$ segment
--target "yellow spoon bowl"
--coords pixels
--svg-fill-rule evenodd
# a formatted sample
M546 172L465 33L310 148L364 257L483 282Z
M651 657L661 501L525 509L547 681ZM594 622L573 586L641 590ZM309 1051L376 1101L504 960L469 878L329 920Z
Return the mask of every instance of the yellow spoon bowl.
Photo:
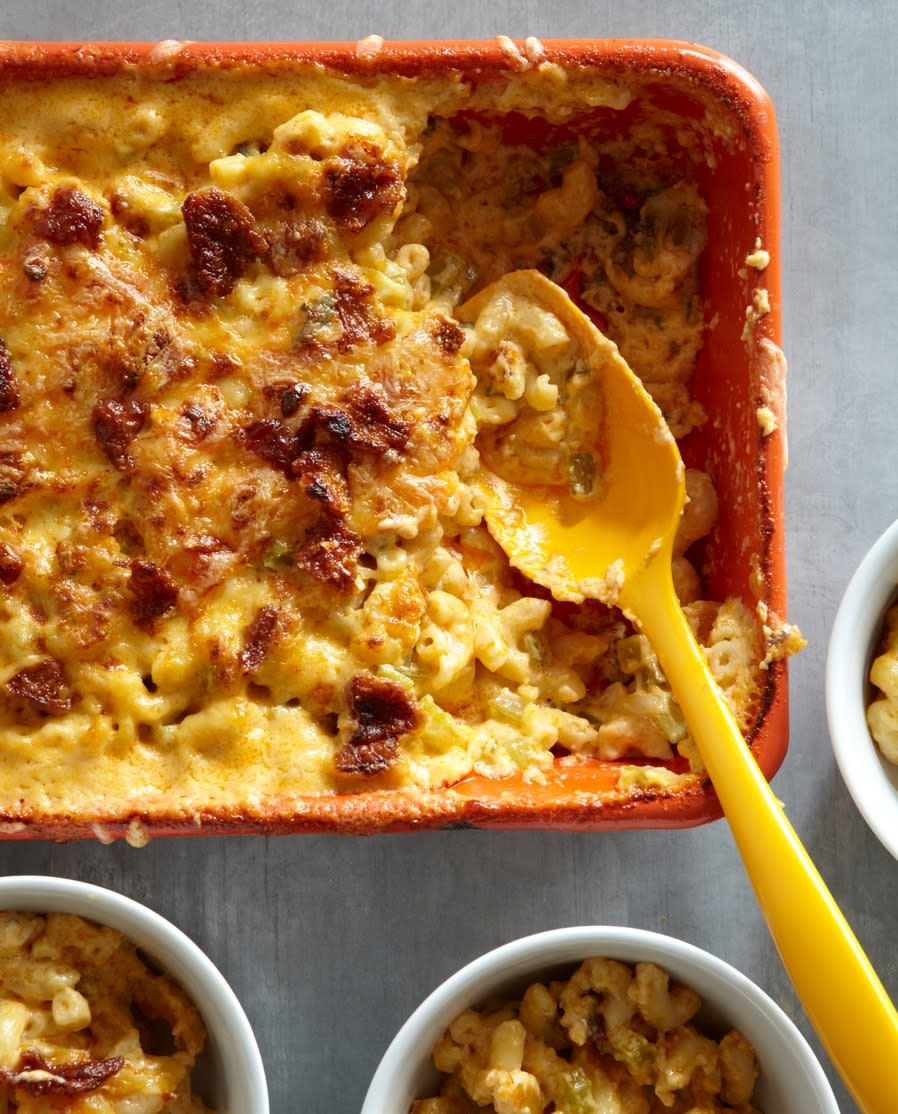
M551 314L561 322L580 355L601 378L603 408L599 420L604 479L596 498L587 502L571 498L564 489L526 486L481 470L478 482L487 527L517 569L561 599L597 598L623 611L647 635L687 722L733 834L775 944L804 1007L832 1061L864 1114L893 1114L898 1108L898 1015L873 968L758 767L713 678L676 597L671 569L674 539L684 502L684 467L675 442L658 408L610 341L601 334L562 289L536 271L518 271L504 277L460 308L459 318L472 322L489 303L528 305Z

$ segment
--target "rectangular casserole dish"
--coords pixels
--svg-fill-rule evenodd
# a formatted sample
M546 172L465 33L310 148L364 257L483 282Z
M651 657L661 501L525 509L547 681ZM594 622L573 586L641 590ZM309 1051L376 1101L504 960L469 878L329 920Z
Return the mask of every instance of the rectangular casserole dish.
M365 833L457 826L587 829L690 826L719 816L715 795L700 776L689 777L685 758L609 758L556 746L537 770L476 767L439 785L405 784L389 771L366 785L358 767L322 791L290 790L290 775L259 782L254 771L275 767L287 751L268 752L264 725L246 718L247 755L224 761L235 790L217 782L223 736L207 721L187 765L165 730L209 709L182 701L155 732L132 709L160 705L166 684L214 688L217 642L201 671L176 653L178 607L231 552L219 536L179 534L192 564L170 548L167 563L147 557L154 505L169 506L159 475L180 465L166 458L142 490L144 521L107 521L102 483L136 484L134 460L152 431L180 421L172 436L193 450L208 436L209 411L185 396L175 417L138 400L144 373L194 385L197 367L224 335L238 337L237 310L278 326L278 299L301 268L315 266L332 231L313 220L284 234L280 215L221 202L221 188L248 189L245 165L270 175L299 152L326 165L327 212L355 242L353 261L370 257L367 229L402 202L405 187L364 154L389 127L379 95L429 110L416 159L435 129L446 126L473 151L475 133L488 160L496 144L532 150L534 162L575 150L599 174L608 150L661 159L669 177L687 173L707 208L706 244L697 262L704 336L689 389L708 417L679 440L686 464L712 474L720 500L716 526L692 551L708 600L739 599L757 620L763 660L747 741L768 778L781 764L787 744L786 653L796 638L786 621L782 478L785 465L785 364L780 348L778 148L773 108L762 88L735 63L703 47L659 41L389 44L372 37L354 45L5 44L0 50L6 100L4 191L24 275L0 311L5 516L22 549L35 520L55 573L28 601L32 625L51 624L20 652L10 648L1 680L7 706L33 726L8 747L0 813L8 837L131 839L167 834L323 831ZM109 594L89 562L111 538L110 579L125 576L127 595L100 602L112 613L127 599L132 633L94 662L112 678L154 638L155 666L143 675L143 690L121 696L131 731L70 681L93 636L54 654L67 623L78 623L79 591ZM27 523L16 503L37 498L19 400L32 390L31 411L46 437L65 436L67 401L78 398L80 374L91 389L91 480L80 496L94 534L79 546L58 526L65 486L61 465ZM330 431L317 466L346 471L344 442L389 456L414 437L413 422L392 420L377 393L338 414L316 406L317 422ZM366 307L371 291L334 270L337 294L303 302L294 346L325 353L330 322L370 347L393 335ZM296 481L298 434L284 423L306 404L307 384L279 380L279 416L243 426L227 449ZM16 380L17 353L38 335L63 335L64 300L23 334L22 306L39 305L54 281L104 333L92 348L44 344L45 367L29 387ZM258 668L283 631L275 608L260 605L237 628L236 670L250 699L267 704L271 731L299 698L276 700ZM140 270L148 240L158 260L189 259L173 282L179 318L211 348L179 353L154 316L159 306L120 277ZM179 191L176 144L188 142L172 121L196 112L196 88L209 115L188 133L201 162L217 159L215 189L195 189L192 219L169 199ZM279 549L273 533L264 561L319 576L323 557L347 540L335 527L313 553ZM204 375L231 407L240 360L217 351ZM356 741L386 689L361 687L349 699ZM336 152L315 111L320 94L352 142ZM29 561L4 542L4 578L10 598ZM240 281L263 254L273 272L248 291ZM135 184L131 164L156 151L152 181ZM326 707L320 719L337 739L348 713ZM179 483L205 491L206 472L183 465ZM130 270L110 276L102 253L111 243ZM80 744L55 725L82 708ZM90 198L79 190L94 163L108 168ZM302 129L272 139L273 128L302 111ZM339 423L364 410L367 427L346 435ZM222 597L219 618L231 624L242 602ZM629 236L649 220L621 191L620 206L636 210ZM141 367L132 367L131 334L142 329ZM453 357L459 344L450 328L439 341ZM121 162L121 184L109 189L108 167ZM396 675L388 659L373 657L381 676ZM581 277L568 272L565 287L576 295ZM73 370L64 383L52 378L59 365ZM222 148L215 128L222 122L230 143ZM34 757L36 737L51 758ZM346 124L353 108L367 122ZM230 596L246 594L235 576ZM638 773L667 769L670 779Z

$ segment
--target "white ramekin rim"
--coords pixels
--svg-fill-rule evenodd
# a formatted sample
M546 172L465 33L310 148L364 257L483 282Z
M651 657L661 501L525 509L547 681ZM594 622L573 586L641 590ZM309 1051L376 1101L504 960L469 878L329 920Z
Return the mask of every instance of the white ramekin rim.
M871 830L891 854L898 860L898 769L882 756L870 733L866 720L869 669L886 609L898 590L898 521L894 521L876 540L850 580L836 614L830 637L825 670L825 702L830 737L836 761L848 791Z
M11 875L0 877L0 909L34 912L69 912L114 928L134 942L183 988L202 1014L213 1048L217 1067L224 1073L226 1105L217 1107L217 1114L269 1114L268 1091L263 1062L254 1033L238 998L217 967L193 940L168 920L143 904L105 887L63 877L36 875Z
M789 1114L839 1114L839 1109L825 1073L805 1039L784 1011L756 984L720 958L678 938L643 929L620 926L577 926L546 931L511 941L475 959L440 984L410 1016L389 1045L371 1081L360 1114L407 1114L406 1101L420 1096L408 1092L427 1071L430 1051L451 1020L467 1006L474 1006L504 983L539 977L541 972L557 966L575 964L595 954L627 962L652 961L668 970L674 978L693 987L707 1003L718 1010L755 1045L763 1068L775 1057L785 1080L795 1087L796 1097ZM716 1003L724 989L728 1007L723 1011Z

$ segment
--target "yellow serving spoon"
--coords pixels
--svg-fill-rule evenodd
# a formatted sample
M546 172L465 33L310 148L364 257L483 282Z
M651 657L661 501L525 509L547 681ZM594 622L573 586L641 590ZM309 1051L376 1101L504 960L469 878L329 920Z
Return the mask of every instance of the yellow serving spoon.
M684 503L684 467L675 442L657 406L616 350L557 285L533 270L506 275L460 308L459 318L474 322L485 306L505 304L505 314L518 320L534 307L561 321L578 353L601 378L604 408L603 429L604 485L593 502L574 501L560 488L534 488L481 471L479 484L487 526L514 566L561 599L598 598L623 610L647 635L686 719L729 824L774 941L804 1007L833 1062L864 1114L894 1114L898 1107L898 1014L873 968L755 762L693 636L674 591L671 567L673 542Z

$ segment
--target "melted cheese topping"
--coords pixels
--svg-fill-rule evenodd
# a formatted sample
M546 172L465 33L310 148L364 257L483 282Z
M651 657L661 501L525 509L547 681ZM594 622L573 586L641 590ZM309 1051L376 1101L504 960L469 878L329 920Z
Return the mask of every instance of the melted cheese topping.
M344 78L325 71L195 73L172 83L139 74L0 89L5 135L0 164L0 797L5 815L104 821L239 810L247 815L302 795L449 784L473 770L493 774L550 768L557 754L648 758L663 764L691 752L685 727L646 642L604 606L560 607L518 579L486 531L469 485L483 452L581 488L593 483L592 454L585 440L589 385L573 388L552 356L561 322L521 316L499 336L452 319L458 302L510 268L540 265L581 301L646 381L679 436L705 419L687 391L704 326L695 265L704 244L705 204L692 184L670 176L640 148L641 185L626 176L635 151L562 142L539 152L500 142L493 128L455 120L460 109L489 105L565 118L575 105L627 104L627 91L550 67L472 90L459 79ZM746 727L757 695L750 678L760 656L753 617L731 605L727 670L742 669L731 698ZM683 552L713 526L714 514L693 506L677 558L682 594L707 636L719 605L701 602L699 580ZM664 771L664 779L687 785L696 775Z

